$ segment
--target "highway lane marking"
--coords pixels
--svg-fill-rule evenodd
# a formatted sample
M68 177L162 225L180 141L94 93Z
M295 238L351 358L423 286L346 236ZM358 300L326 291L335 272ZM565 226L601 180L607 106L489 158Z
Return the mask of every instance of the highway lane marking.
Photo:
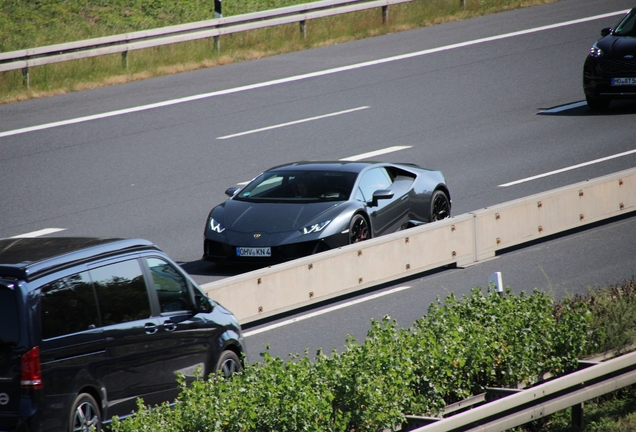
M617 158L627 156L636 153L636 150L631 150L625 152L586 162L571 166L556 170L541 174L526 178L503 184L502 184L497 187L507 187L530 181L549 176L572 170Z
M402 286L404 287L399 287L379 293L327 308L314 312L287 320L253 330L244 331L242 336L248 337L295 323L328 313L351 306L388 295L389 295L412 288L409 286Z
M246 135L288 126L302 123L326 118L340 115L362 110L370 108L369 106L363 106L355 108L332 113L322 115L298 120L270 126L252 130L219 137L216 139L222 140Z
M587 102L585 101L581 101L579 102L573 103L553 108L546 110L540 112L540 114L548 114L557 113L585 106L587 106Z
M160 102L98 114L22 128L8 131L0 132L0 138L63 126L112 117L204 99L219 96L226 95L283 84L368 67L436 53L470 46L529 34L587 22L627 13L630 10L623 10L564 22L493 36L405 54L319 71L248 85Z
M61 228L48 228L36 231L35 231L28 233L17 235L9 238L31 238L38 237L58 232L66 230L67 229Z
M340 159L342 161L357 161L377 156L398 151L405 149L411 148L413 146L393 146L387 148L374 151L344 158Z
M393 146L386 148L382 149L345 158L340 159L340 161L358 161L364 159L381 155L406 149L413 147L411 146ZM252 180L238 183L236 184L241 186L247 184Z

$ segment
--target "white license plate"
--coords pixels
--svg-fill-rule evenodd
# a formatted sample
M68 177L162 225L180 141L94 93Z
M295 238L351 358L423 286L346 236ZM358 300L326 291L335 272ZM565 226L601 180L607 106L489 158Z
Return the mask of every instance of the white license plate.
M622 86L627 85L632 86L636 86L636 77L633 77L629 78L612 78L611 81L611 85L614 86Z
M252 248L254 247L236 247L236 255L244 257L271 257L271 247Z

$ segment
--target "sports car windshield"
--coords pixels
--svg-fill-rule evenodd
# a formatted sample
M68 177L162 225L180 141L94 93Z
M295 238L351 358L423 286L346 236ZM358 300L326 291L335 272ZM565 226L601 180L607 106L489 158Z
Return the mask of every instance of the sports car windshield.
M274 171L263 173L249 184L236 195L234 199L250 202L280 202L288 203L293 202L302 203L328 201L343 201L349 199L357 174L351 172L329 171Z
M616 28L613 33L619 36L636 36L636 9L630 12L619 24Z

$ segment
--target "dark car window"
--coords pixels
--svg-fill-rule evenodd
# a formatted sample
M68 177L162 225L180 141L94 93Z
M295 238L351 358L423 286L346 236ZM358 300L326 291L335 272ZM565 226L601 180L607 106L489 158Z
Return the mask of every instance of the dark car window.
M17 344L20 338L18 316L17 313L16 294L14 290L4 285L0 285L0 359Z
M619 24L614 31L614 34L622 36L636 36L636 12L633 11L623 19Z
M95 296L88 272L84 272L59 279L43 286L40 293L40 298L42 322L42 337L46 339L62 335L78 332L99 326L99 319Z
M356 173L336 171L314 171L291 170L274 173L270 172L264 173L249 184L234 198L238 200L253 202L300 202L304 203L315 201L341 201L349 198L356 177Z
M151 316L149 299L143 275L139 262L135 259L105 266L90 270L91 277L96 291L103 326L110 325L146 318Z
M391 177L385 168L375 168L365 173L360 181L359 192L355 195L359 199L361 193L363 200L368 202L372 200L373 193L377 190L389 188L393 182Z
M148 258L147 261L158 296L161 309L161 312L171 312L185 310L193 310L194 306L188 288L188 283L182 274L170 264L158 258Z

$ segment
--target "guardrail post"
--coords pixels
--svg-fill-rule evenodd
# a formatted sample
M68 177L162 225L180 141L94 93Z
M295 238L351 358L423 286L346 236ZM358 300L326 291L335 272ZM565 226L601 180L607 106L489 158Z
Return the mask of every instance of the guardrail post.
M387 23L388 19L388 5L384 5L386 6L382 6L382 23L385 24Z
M303 38L304 39L306 39L306 21L304 20L302 21L300 21L300 31Z
M571 410L572 410L571 414L572 424L572 430L576 432L583 431L583 404L581 403L572 406Z
M28 90L30 86L29 73L29 68L27 67L23 68L22 67L23 83L23 84L27 89Z
M222 18L222 0L214 0L214 18L219 19L217 18ZM220 52L220 36L214 36L214 47L217 52Z
M122 54L122 66L128 73L128 51L123 51Z

